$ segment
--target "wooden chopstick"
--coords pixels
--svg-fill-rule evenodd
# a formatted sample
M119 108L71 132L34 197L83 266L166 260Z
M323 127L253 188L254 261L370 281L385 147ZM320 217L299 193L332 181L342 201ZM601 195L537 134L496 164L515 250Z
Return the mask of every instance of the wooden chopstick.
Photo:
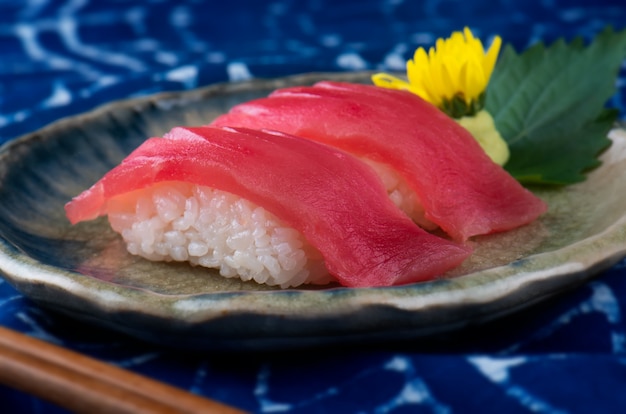
M237 409L213 400L206 399L180 389L116 367L77 353L2 327L0 327L0 383L33 395L74 412L81 413L113 413L117 414L130 413L216 413L233 414L244 412Z

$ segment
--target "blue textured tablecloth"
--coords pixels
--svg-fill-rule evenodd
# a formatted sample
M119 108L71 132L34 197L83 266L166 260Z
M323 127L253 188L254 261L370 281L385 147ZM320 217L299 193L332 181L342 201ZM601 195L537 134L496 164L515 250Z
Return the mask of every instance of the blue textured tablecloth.
M588 39L608 24L620 30L626 25L625 0L604 1L564 0L431 0L422 2L405 0L296 0L211 2L195 1L0 0L0 143L69 115L76 114L108 101L166 90L187 89L220 81L279 76L303 72L372 69L400 70L415 48L467 25L486 42L497 33L520 49L540 39L550 42L561 36L571 39L579 34ZM466 413L483 412L597 413L626 412L626 325L622 308L626 307L626 260L584 286L508 318L437 340L391 343L384 346L238 355L180 353L49 315L0 279L0 325L80 352L252 412ZM64 411L31 397L0 386L0 412L51 413ZM626 120L626 83L623 68L618 93L610 102Z

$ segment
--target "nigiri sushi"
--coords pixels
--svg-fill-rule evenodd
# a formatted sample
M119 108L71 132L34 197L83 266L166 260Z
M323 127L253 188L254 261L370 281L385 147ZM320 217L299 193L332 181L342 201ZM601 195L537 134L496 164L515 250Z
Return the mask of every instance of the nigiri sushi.
M471 252L467 246L430 234L416 225L388 199L382 181L371 168L346 152L312 141L278 132L226 127L176 127L162 138L150 138L90 188L66 204L66 214L72 224L107 214L113 229L123 236L130 252L154 260L176 260L218 269L223 276L240 278L283 287L297 286L303 283L325 283L332 279L345 286L387 286L431 279L459 265Z
M456 240L463 241L474 236L509 230L531 222L546 211L548 205L522 186L503 169L491 161L473 137L464 129L434 106L409 92L359 84L324 81L309 87L294 87L276 90L266 97L236 105L227 113L214 120L211 125L274 129L337 147L359 157L371 165L386 183L387 191L396 204L420 225L429 230L439 227Z

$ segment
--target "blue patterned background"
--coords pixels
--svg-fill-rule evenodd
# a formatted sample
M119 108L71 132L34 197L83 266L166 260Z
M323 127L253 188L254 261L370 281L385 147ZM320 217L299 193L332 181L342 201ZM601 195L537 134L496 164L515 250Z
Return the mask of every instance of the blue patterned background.
M509 0L356 0L194 1L0 0L0 143L69 115L77 114L112 100L167 90L188 89L212 83L317 71L343 71L367 69L401 70L415 48L467 25L486 42L497 33L519 50L541 39L550 42L561 36L591 38L609 23L619 30L626 26L626 4L621 1ZM413 341L347 349L328 349L241 355L181 353L49 315L0 279L0 325L129 369L252 412L463 413L467 412L622 413L626 406L626 326L622 310L626 305L626 264L625 260L588 284L507 319L430 341ZM4 387L0 387L1 412L58 413L64 410ZM626 119L626 65L622 66L618 92L610 103Z

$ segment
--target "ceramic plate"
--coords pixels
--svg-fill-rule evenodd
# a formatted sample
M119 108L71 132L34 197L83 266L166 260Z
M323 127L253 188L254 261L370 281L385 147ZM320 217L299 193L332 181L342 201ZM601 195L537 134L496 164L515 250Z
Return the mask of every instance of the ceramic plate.
M149 136L160 136L175 126L205 124L237 103L266 95L277 87L310 84L323 79L368 82L369 73L311 74L279 79L216 85L192 91L167 93L113 103L83 115L64 119L5 145L0 153L0 268L5 278L23 294L47 308L147 340L180 347L207 349L262 349L422 337L493 319L513 312L579 284L626 256L626 134L623 130L612 131L613 146L602 156L603 164L583 183L555 190L534 189L550 206L549 212L539 220L523 228L474 240L475 253L464 265L440 280L400 287L378 288L320 288L281 290L223 278L208 270L180 264L154 263L127 254L119 237L109 229L105 218L73 226L65 219L63 205L92 184Z

